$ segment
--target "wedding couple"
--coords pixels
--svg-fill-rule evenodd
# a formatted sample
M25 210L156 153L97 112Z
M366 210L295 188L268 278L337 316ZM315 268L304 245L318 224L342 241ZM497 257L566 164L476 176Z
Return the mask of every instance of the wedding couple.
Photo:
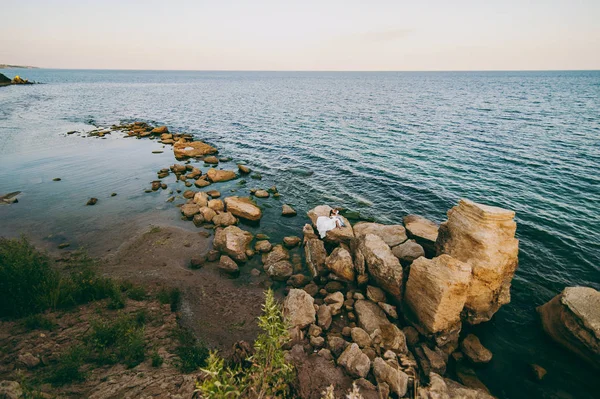
M327 232L336 228L340 228L345 226L344 222L342 218L339 214L339 210L337 209L330 210L329 216L318 216L316 223L317 229L321 238L321 239L325 238Z

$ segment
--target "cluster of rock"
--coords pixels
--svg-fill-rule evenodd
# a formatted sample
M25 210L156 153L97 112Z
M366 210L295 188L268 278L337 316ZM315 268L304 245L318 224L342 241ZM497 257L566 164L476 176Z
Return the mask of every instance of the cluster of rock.
M12 80L3 74L0 73L0 86L15 85L30 84L34 84L34 82L32 82L26 79L21 78L20 76L16 75Z
M344 369L345 373L355 379L365 398L369 391L383 397L414 397L418 389L422 397L440 397L441 392L451 395L458 390L469 391L472 397L491 397L482 383L478 380L472 367L491 361L492 355L472 333L464 337L460 335L463 323L475 324L489 319L499 307L509 301L510 282L517 265L518 242L515 237L514 212L462 200L448 214L448 220L439 226L428 220L412 214L404 218L404 225L386 225L361 221L353 226L343 216L344 227L329 230L322 241L313 229L319 216L328 216L331 207L319 206L307 212L312 224L304 225L303 240L308 279L290 278L287 282L289 292L284 302L284 312L292 327L291 333L295 356L301 351L325 358ZM455 376L468 387L442 377L447 374ZM428 383L428 388L417 389Z

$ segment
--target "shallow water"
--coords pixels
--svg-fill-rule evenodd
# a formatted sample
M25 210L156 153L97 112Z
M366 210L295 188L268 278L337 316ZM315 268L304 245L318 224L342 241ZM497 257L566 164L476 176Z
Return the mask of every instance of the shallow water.
M512 303L502 308L492 321L474 329L484 344L494 352L494 360L478 373L495 395L505 398L522 397L572 398L591 397L600 386L591 369L549 341L540 330L535 308L568 286L585 285L600 289L600 174L600 72L343 73L3 70L8 77L17 74L46 84L0 88L0 192L23 191L17 205L0 207L0 234L29 233L56 243L64 240L99 251L113 249L138 227L152 223L168 223L194 228L181 220L176 208L165 202L168 192L145 193L157 170L174 162L171 153L151 154L163 146L149 140L122 139L113 135L105 140L65 135L69 130L92 130L91 124L109 126L114 123L141 120L165 124L174 132L190 132L218 147L222 155L233 157L233 162L221 166L233 168L240 159L264 176L262 182L247 179L246 187L232 181L218 188L225 194L232 189L243 195L250 187L277 185L283 198L259 200L266 212L260 227L251 227L279 239L284 235L299 234L306 210L321 203L343 206L383 222L400 222L404 214L417 213L439 222L445 220L445 212L462 197L517 211L520 264L512 286ZM540 384L528 379L527 363L537 363L548 369L548 377ZM301 215L288 220L278 217L283 202L291 203ZM100 200L92 208L83 205L92 195ZM170 189L176 187L173 177L166 179Z

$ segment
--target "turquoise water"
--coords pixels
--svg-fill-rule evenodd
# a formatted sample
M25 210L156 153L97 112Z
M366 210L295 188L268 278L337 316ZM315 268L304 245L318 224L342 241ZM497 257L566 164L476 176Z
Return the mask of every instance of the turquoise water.
M600 385L589 368L552 343L541 333L535 309L567 286L584 285L600 289L600 81L600 72L450 72L358 73L3 70L8 77L19 74L44 85L0 88L0 192L25 191L16 207L0 207L0 233L50 235L93 247L98 232L104 242L120 242L136 224L150 220L189 226L171 205L165 204L166 192L143 194L157 170L174 162L170 153L150 154L161 145L145 140L133 142L115 137L103 140L64 135L68 130L92 130L91 124L106 125L138 119L168 125L172 131L189 132L219 148L222 154L244 162L264 176L261 182L248 179L247 188L231 182L220 191L236 190L243 195L249 187L277 185L283 199L261 200L267 214L259 229L276 237L300 233L305 210L322 203L343 206L384 222L400 222L404 214L417 213L441 223L447 210L461 197L516 210L520 243L520 266L513 282L512 303L502 308L492 321L474 330L495 355L491 364L479 370L479 376L499 398L528 397L563 398L593 397ZM548 369L548 377L541 384L529 380L527 363L537 363ZM281 202L292 203L302 217L282 220L279 216ZM81 207L91 195L101 199L95 207ZM122 226L122 234L115 233L114 227ZM233 168L234 162L222 166Z

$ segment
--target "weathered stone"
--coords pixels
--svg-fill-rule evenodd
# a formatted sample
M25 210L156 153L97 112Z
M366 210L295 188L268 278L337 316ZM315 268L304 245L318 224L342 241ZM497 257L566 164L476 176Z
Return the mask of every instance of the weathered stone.
M385 225L377 223L359 222L353 226L354 232L357 237L364 236L368 234L373 234L379 236L389 247L393 247L399 245L407 240L406 231L402 225Z
M414 215L409 215L402 218L409 237L413 239L424 248L426 254L430 257L434 256L436 252L435 245L438 235L438 226L433 222L420 216Z
M341 247L336 247L333 251L330 256L327 257L325 263L326 267L338 277L343 280L350 282L354 281L354 269L353 260L351 254L345 249Z
M297 326L302 329L316 322L314 304L314 299L303 290L299 289L291 289L284 301L283 310L285 318L287 319L292 326Z
M332 321L332 313L330 307L327 305L320 305L317 311L317 316L318 324L322 329L327 330L330 328Z
M284 204L282 207L282 216L289 216L287 217L296 216L297 214L297 213L290 205Z
M196 192L191 190L187 190L183 192L183 197L186 199L191 199L195 197Z
M212 221L215 225L216 226L221 226L225 227L227 226L234 225L239 221L229 212L222 212L218 214L214 216L213 215Z
M196 204L192 203L188 203L190 204L186 204L182 205L180 209L182 214L186 217L189 218L193 217L195 214L199 213L200 207Z
M417 259L412 264L406 288L404 303L407 308L407 316L422 333L435 333L451 329L460 322L460 315L467 298L467 292L471 278L471 267L466 264L455 259L448 255L442 255L431 260L423 257Z
M151 133L156 134L165 134L169 133L167 126L160 126L158 127L154 127L156 128L152 129Z
M386 300L386 296L384 291L377 287L368 285L366 290L366 294L367 298L374 302L385 302Z
M0 381L0 398L5 399L19 399L23 398L23 390L18 382L14 381L2 380L4 381Z
M336 315L340 313L344 302L344 297L342 293L340 291L327 295L324 299L325 304L329 305L332 315Z
M204 179L200 178L196 180L195 179L194 185L199 188L201 188L209 186L212 183Z
M335 335L329 334L327 338L327 340L328 346L335 357L339 357L344 350L350 345L347 341L340 337Z
M231 180L236 178L237 176L234 171L228 170L219 170L212 168L207 171L207 176L210 181L214 183L215 182L222 182Z
M268 276L275 280L280 281L284 281L288 279L293 273L293 268L290 262L286 260L282 260L277 262L271 263L265 266L265 271Z
M319 336L321 335L323 331L321 327L320 327L315 324L311 324L309 327L309 331L308 332L310 336Z
M217 212L223 212L224 210L224 202L220 199L212 199L208 201L207 206Z
M421 399L488 399L494 399L494 397L484 390L465 387L457 382L449 379L444 379L438 373L431 372L429 375L429 386L420 388L418 398Z
M530 364L530 369L533 376L537 381L541 381L547 373L547 370L540 366L541 365L534 364Z
M322 337L314 337L312 336L308 338L311 345L313 348L318 349L323 347L325 343L325 339Z
M358 325L370 334L371 334L377 329L381 329L382 326L390 323L382 309L376 304L372 302L364 300L357 300L354 305L354 308L358 318Z
M178 142L173 143L173 148L174 154L177 159L182 159L190 157L199 157L204 155L217 153L219 151L217 149L205 143L200 141L192 142Z
M422 246L417 243L416 241L411 239L393 248L392 249L392 253L400 260L401 264L405 265L409 265L416 259L422 256L425 256L425 252Z
M246 231L242 230L236 226L229 226L222 229L221 228L217 229L215 235L213 243L214 248L222 253L227 255L239 262L244 262L248 259L246 253L249 245L253 238L252 234Z
M271 195L265 190L260 189L256 191L255 190L254 194L256 197L261 198L267 198Z
M305 252L306 264L313 278L319 275L322 275L326 270L325 264L327 255L324 245L323 241L316 238L310 238L306 243L305 248Z
M387 244L378 236L372 234L368 234L360 238L360 250L365 258L370 277L380 287L393 297L399 303L402 299L402 279L403 273L399 260L395 257Z
M366 377L370 370L371 362L367 355L362 352L357 344L353 343L347 347L338 359L338 365L344 367L349 374L356 377Z
M29 352L27 352L23 354L19 354L17 360L17 364L24 367L28 369L32 369L38 366L41 362L39 358L33 355Z
M299 237L295 236L288 236L283 238L283 242L284 244L287 248L291 248L295 247L299 244L301 240Z
M239 169L240 173L247 174L251 173L251 169L248 167L242 164L238 164L238 171Z
M514 220L515 212L495 207L475 203L471 201L462 199L457 206L448 211L448 220L441 224L436 246L438 254L448 254L454 258L470 265L472 269L473 278L469 288L465 309L466 321L472 324L488 321L502 305L510 302L510 285L518 263L518 241L515 237L516 225Z
M225 198L225 202L226 210L236 216L242 218L252 221L256 221L260 220L262 216L262 212L259 207L254 204L249 198L233 196Z
M378 304L384 311L388 316L394 319L398 319L398 315L396 307L392 305L382 302L378 302Z
M540 315L544 331L554 340L561 345L596 367L600 369L600 292L590 287L567 287L561 293L545 304L537 308Z
M476 364L482 364L490 362L492 358L492 353L488 349L483 346L477 336L473 334L468 334L460 344L461 349L465 356L472 362Z
M271 251L262 255L262 261L264 266L281 261L290 259L290 256L288 250L284 248L281 244L277 244L279 245L274 246Z
M199 208L199 212L203 217L205 222L212 222L213 218L216 216L216 212L213 210L205 206L206 207L201 207Z
M255 243L255 249L257 252L266 253L272 250L272 245L269 241L265 240L262 240Z
M329 242L336 243L349 243L355 236L352 227L350 223L347 219L342 216L340 216L344 223L344 227L334 229L327 232L326 235L325 240ZM324 216L329 217L330 212L332 208L326 205L321 205L314 208L307 212L308 217L310 218L314 227L316 228L316 221L319 216Z
M204 163L209 164L218 164L219 161L217 157L215 156L208 156L203 159Z
M338 281L330 281L325 285L324 290L329 293L333 293L338 291L342 291L345 289L345 285L342 282Z
M312 282L308 284L303 288L309 295L313 296L316 296L319 290L319 288L314 282Z
M239 268L235 261L233 261L230 257L226 255L222 255L219 262L218 268L222 271L229 274L235 274L239 272Z
M360 348L370 347L372 343L371 338L367 332L361 328L359 327L354 327L356 328L352 328L351 333L352 340L357 344L358 344Z
M389 365L386 361L379 357L377 357L373 362L373 374L378 381L382 381L388 384L392 392L396 393L398 397L402 397L407 393L408 383L408 375L402 371Z

